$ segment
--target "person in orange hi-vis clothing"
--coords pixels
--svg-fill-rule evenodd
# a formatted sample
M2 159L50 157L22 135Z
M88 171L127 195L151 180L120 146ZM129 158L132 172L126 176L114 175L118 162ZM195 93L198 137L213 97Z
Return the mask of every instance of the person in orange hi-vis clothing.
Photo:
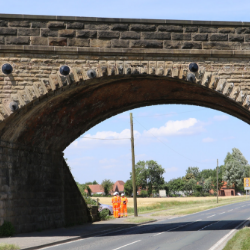
M123 217L123 216L127 217L127 205L128 201L127 197L124 196L124 194L121 194L121 212L120 216Z
M116 192L112 195L114 195L112 198L113 212L114 219L115 218L117 218L117 199Z
M116 192L117 196L116 194L117 200L117 218L120 218L120 213L121 199L118 192Z

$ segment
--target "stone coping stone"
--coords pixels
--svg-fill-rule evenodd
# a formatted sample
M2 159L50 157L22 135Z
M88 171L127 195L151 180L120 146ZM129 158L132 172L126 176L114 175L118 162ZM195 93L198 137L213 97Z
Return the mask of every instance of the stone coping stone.
M192 25L196 25L219 26L250 26L250 22L243 22L221 21L210 21L188 20L180 20L150 19L146 19L124 18L111 18L89 17L71 16L67 16L33 15L11 14L0 14L0 19L11 19L34 20L48 20L75 21L83 21L92 22L123 23L143 23L166 24L175 24Z
M0 45L1 52L13 52L13 51L26 53L42 53L65 54L76 54L99 55L118 55L116 56L125 55L140 55L145 57L150 56L154 57L155 56L159 57L170 56L198 56L221 57L250 57L250 51L246 50L213 50L191 49L192 50L186 49L187 50L179 49L146 49L134 48L136 49L128 48L95 48L69 47L47 46L40 46L18 45Z

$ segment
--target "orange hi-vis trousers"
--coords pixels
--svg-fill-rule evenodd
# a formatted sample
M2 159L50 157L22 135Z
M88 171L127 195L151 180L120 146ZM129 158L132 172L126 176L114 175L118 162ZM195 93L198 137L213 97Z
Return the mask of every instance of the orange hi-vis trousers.
M119 196L117 196L119 197L115 196L112 198L113 210L113 215L115 218L119 218L120 216L120 206L121 200Z
M116 218L120 217L118 215L118 203L113 203L113 216Z
M128 201L126 197L122 197L121 200L121 211L120 216L123 217L123 216L127 217L127 205Z

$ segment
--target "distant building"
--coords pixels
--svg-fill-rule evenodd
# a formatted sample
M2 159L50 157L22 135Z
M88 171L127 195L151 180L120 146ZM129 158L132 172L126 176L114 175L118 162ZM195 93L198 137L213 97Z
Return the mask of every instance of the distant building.
M228 187L227 182L224 182L223 186L220 188L219 192L219 196L235 196L235 188L231 187ZM214 194L214 190L210 190L210 193L213 194Z
M118 192L120 194L124 192L124 185L125 183L123 181L119 180L115 182L111 191L110 190L110 194L113 195L114 192ZM88 185L91 190L91 195L96 194L104 195L104 190L103 190L101 185L97 184L95 185ZM84 191L87 192L87 190Z
M113 186L112 195L114 192L118 192L119 194L124 193L124 185L125 183L123 181L119 180L115 182Z

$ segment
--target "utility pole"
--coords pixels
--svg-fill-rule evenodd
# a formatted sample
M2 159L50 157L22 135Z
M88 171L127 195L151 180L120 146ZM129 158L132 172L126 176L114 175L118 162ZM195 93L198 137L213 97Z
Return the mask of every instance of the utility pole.
M219 190L218 189L218 158L217 161L217 204L218 202L218 194Z
M135 163L134 146L134 140L133 123L133 116L131 112L130 114L130 118L131 134L131 145L132 161L132 176L133 192L134 209L134 216L136 217L138 216L137 209L137 195L136 184L135 167Z

